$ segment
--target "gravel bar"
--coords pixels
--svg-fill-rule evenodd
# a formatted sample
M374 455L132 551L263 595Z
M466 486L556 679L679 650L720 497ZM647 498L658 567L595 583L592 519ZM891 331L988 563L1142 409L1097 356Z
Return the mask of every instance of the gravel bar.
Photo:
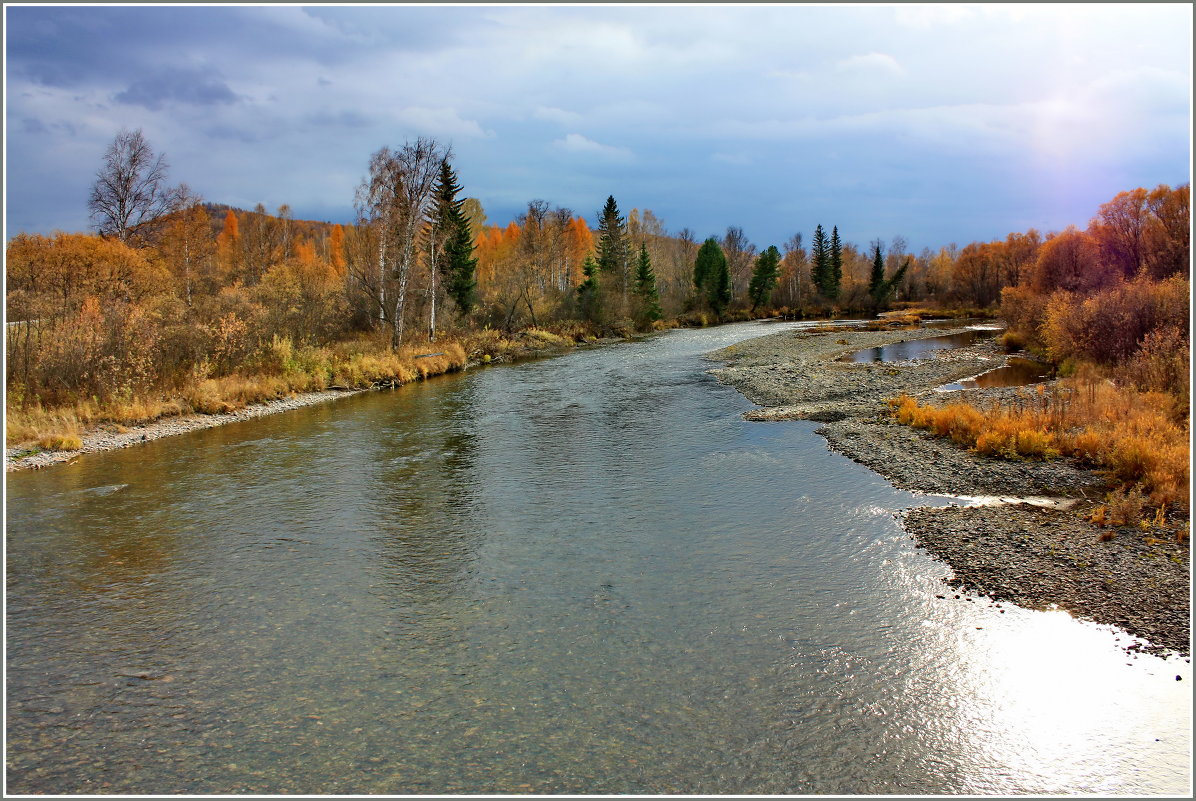
M745 413L745 419L760 421L806 419L824 422L817 432L837 451L881 474L897 487L921 493L960 497L960 506L909 508L900 519L917 543L953 569L948 585L1032 609L1061 608L1078 617L1118 627L1140 640L1128 648L1162 654L1190 654L1190 592L1189 551L1184 520L1149 530L1099 528L1085 519L1108 489L1100 476L1068 460L1022 461L995 459L960 448L947 439L897 423L890 418L885 400L906 393L926 404L965 400L977 404L1019 392L1008 388L938 392L936 388L1004 365L1006 356L992 339L906 361L861 363L838 361L842 356L867 348L966 331L959 329L836 330L825 332L789 330L742 342L707 355L725 365L710 371L723 383L731 385L762 408Z

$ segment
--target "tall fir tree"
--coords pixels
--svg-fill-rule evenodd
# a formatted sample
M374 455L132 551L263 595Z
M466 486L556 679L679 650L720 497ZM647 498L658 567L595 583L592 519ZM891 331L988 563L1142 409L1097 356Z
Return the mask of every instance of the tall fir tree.
M760 306L768 303L777 284L780 274L780 268L781 254L775 246L769 246L756 260L749 285L748 294L752 304L751 308L753 312Z
M830 289L830 270L829 247L826 235L821 225L818 224L813 235L811 257L811 280L816 290L825 297L829 297Z
M620 216L616 201L613 196L609 196L599 217L599 239L597 247L597 265L601 273L614 277L618 284L621 295L625 297L628 288L630 256L626 236L626 228L624 218Z
M879 241L874 244L874 256L870 275L869 286L869 293L873 300L875 305L879 305L879 293L885 282L884 273L884 260Z
M651 260L645 244L641 244L639 258L637 264L634 293L638 299L636 316L637 322L642 326L660 320L663 314L659 301L659 296L654 272L652 268Z
M476 273L477 259L473 257L474 244L469 222L463 210L464 200L457 197L460 187L448 159L441 161L440 173L435 192L435 203L432 216L436 237L440 242L441 254L438 260L438 269L443 279L446 293L452 298L461 315L467 315L476 303Z
M587 255L584 261L582 269L584 279L577 288L578 306L583 319L592 322L599 322L601 317L601 305L599 292L598 279L599 268L591 256Z
M887 279L884 274L884 261L879 243L874 243L874 257L870 276L869 293L873 303L874 309L878 311L887 306L889 298L903 279L911 264L911 260L907 258L903 264Z
M832 299L839 299L842 280L842 247L836 225L834 225L831 238L829 256L829 280L828 287L830 291L827 296Z
M731 300L730 274L727 259L717 239L711 236L701 245L695 260L694 281L699 301L710 307L717 315L721 315Z

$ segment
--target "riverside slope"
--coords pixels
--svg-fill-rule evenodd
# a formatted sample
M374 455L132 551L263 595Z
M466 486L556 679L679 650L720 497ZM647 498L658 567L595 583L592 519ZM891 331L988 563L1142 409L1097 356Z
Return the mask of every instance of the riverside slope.
M1158 653L1190 653L1188 545L1146 537L1137 529L1123 529L1111 540L1100 542L1101 530L1083 517L1106 492L1101 477L1064 459L1036 462L993 459L959 448L948 440L898 424L890 418L884 400L906 393L924 402L969 401L976 404L1019 389L990 389L937 393L934 388L1002 365L1006 359L992 339L910 361L860 364L836 361L840 356L866 348L965 331L961 329L785 331L733 345L708 355L726 365L710 372L763 408L746 412L745 419L760 421L807 419L825 423L818 431L833 449L877 471L899 488L930 494L961 496L961 506L912 508L903 514L904 529L925 549L948 564L955 574L948 584L1032 609L1058 606L1078 616L1120 628L1142 640L1129 648ZM1051 499L1048 504L992 503L995 499Z

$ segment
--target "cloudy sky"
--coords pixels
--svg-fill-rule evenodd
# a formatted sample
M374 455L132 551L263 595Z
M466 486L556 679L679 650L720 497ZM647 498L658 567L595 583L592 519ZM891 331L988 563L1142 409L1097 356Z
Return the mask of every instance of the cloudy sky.
M1084 225L1100 204L1126 188L1186 183L1190 175L1192 26L1191 5L1092 5L1048 6L869 6L183 7L6 6L6 233L87 229L86 195L106 146L121 128L139 128L171 165L171 180L186 182L207 200L245 207L291 205L297 217L347 222L371 152L423 135L451 144L464 193L480 199L491 221L505 225L533 198L569 208L593 221L608 193L626 210L651 208L673 233L687 226L702 238L738 224L759 247L836 224L849 242L903 235L914 249L1002 237L1010 231Z

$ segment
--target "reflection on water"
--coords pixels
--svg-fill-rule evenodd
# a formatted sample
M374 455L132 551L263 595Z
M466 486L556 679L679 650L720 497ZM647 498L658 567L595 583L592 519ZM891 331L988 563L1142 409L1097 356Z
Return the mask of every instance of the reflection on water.
M1047 364L1034 360L1017 357L1011 357L1005 365L973 377L944 385L938 388L938 391L953 391L967 389L1026 386L1046 381L1053 377L1053 369Z
M970 346L981 340L994 337L1001 329L988 327L974 327L960 333L907 341L865 349L841 357L840 361L855 363L895 362L923 358L937 351Z
M1190 773L1190 667L1184 660L1126 656L1111 629L1049 614L943 595L947 569L913 546L892 515L918 500L827 449L811 423L757 424L741 420L747 401L706 374L701 354L776 326L748 324L666 335L535 363L489 369L155 442L45 471L8 476L8 788L17 793L1185 793Z

